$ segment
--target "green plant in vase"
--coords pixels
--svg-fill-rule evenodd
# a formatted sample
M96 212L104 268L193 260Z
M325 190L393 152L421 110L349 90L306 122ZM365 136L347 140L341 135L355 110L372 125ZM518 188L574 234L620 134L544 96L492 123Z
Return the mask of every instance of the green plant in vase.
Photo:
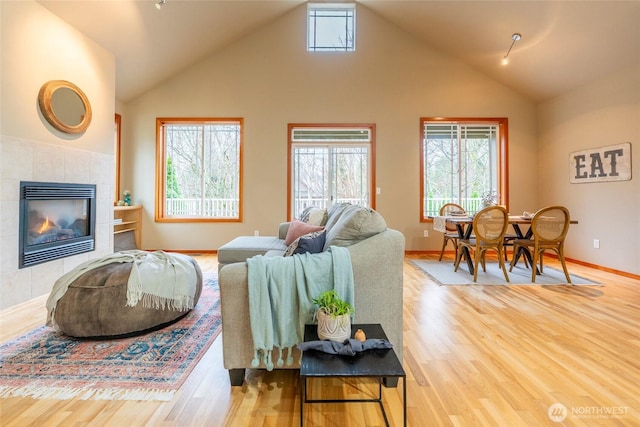
M355 311L352 305L339 297L338 293L334 289L320 293L313 301L317 308L315 314L318 324L318 337L323 340L327 339L339 342L343 342L351 336L351 316Z

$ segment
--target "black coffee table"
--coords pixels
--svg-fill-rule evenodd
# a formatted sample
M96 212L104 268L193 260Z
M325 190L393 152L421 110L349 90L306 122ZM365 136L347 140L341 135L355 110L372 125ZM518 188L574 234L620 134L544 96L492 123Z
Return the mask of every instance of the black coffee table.
M385 425L390 426L382 400L382 384L402 377L403 391L403 425L407 426L406 391L406 374L394 350L390 349L373 349L358 353L354 356L344 356L329 354L315 350L303 351L300 370L300 426L304 424L304 415L303 411L305 403L321 403L370 402L379 403L385 421ZM307 378L334 378L336 377L348 378L353 377L370 377L377 378L379 384L378 397L370 399L308 399L307 392ZM352 329L352 335L359 328L365 332L367 338L373 338L388 339L380 324L353 324ZM311 341L318 340L317 331L317 325L305 325L304 341Z

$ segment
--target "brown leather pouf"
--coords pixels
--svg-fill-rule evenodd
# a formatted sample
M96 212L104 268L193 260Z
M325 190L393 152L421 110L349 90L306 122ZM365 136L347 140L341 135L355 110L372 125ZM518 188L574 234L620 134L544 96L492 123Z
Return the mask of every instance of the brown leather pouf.
M55 314L55 320L61 331L70 336L87 338L108 337L139 334L168 325L178 320L191 310L181 311L143 307L141 302L135 307L126 306L127 283L132 263L125 263L112 263L91 270L76 279L69 287L67 291L57 304ZM194 307L199 299L202 289L202 272L196 261L191 259L197 276L196 293L194 300Z

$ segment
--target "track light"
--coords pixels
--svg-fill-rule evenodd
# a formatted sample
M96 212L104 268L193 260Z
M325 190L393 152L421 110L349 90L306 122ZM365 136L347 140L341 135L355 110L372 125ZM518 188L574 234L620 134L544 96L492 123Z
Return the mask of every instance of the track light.
M512 42L506 54L503 58L502 63L503 65L507 65L509 61L508 57L515 43L520 40L522 36L518 33L514 33L512 36Z
M155 7L159 10L166 4L166 0L159 0L155 5Z

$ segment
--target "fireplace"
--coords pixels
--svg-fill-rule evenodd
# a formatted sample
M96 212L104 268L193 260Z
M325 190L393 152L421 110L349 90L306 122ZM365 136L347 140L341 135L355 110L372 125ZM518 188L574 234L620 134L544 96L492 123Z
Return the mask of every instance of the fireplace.
M19 268L28 267L56 259L95 250L95 232L96 186L89 184L50 183L34 182L20 182L20 189Z

